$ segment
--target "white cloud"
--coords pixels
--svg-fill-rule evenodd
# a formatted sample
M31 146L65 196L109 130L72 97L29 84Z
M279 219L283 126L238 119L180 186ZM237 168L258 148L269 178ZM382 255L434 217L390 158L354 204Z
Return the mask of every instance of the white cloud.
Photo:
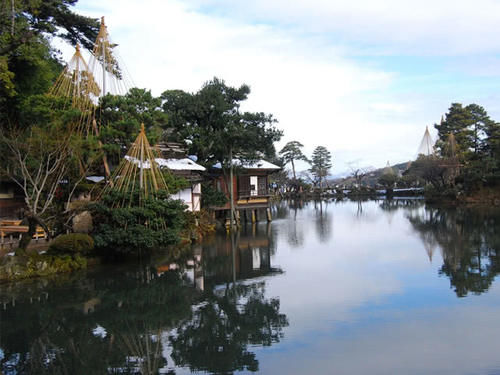
M229 85L250 84L252 92L243 109L275 114L285 135L278 149L287 141L299 139L305 146L305 151L310 154L317 145L325 145L334 155L334 174L348 169L346 163L361 158L360 166L368 165L383 166L388 159L394 163L412 159L425 126L438 119L447 107L448 101L435 110L437 99L392 94L391 90L401 77L392 72L362 64L346 57L346 39L330 40L341 31L350 38L359 34L359 40L368 45L385 38L393 42L411 36L432 33L427 27L444 14L444 6L434 5L431 10L439 8L437 14L425 14L416 9L408 8L395 1L346 3L341 1L333 6L327 1L296 1L214 2L195 2L144 0L139 7L133 0L107 1L88 0L79 4L79 12L96 17L105 15L109 31L114 42L119 43L119 52L137 86L150 88L156 96L168 89L198 90L204 82L215 76L225 79ZM469 5L464 3L451 9L446 20ZM209 12L206 4L221 6ZM259 18L276 22L258 22ZM443 36L451 34L445 30ZM486 20L497 16L489 15Z
M429 54L460 54L493 50L498 52L500 47L497 42L500 32L497 27L500 20L500 2L492 0L479 0L474 2L463 0L423 0L419 1L397 0L374 1L370 0L337 1L323 0L296 0L292 2L284 0L257 0L249 2L225 0L213 0L208 3L242 18L252 17L257 20L280 23L294 26L310 32L323 33L334 33L340 41L347 40L362 43L371 51L385 52L396 51L408 53L412 55ZM207 8L207 0L197 2Z

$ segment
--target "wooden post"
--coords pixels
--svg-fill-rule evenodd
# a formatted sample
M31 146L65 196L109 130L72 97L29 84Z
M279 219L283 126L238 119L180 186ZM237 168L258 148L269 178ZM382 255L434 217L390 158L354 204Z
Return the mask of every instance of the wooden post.
M230 217L230 224L231 230L234 230L235 209L234 204L234 190L233 169L233 163L232 158L233 156L232 151L232 147L231 145L229 152L230 173L230 182L229 186L230 190L230 208L231 212Z
M256 210L252 209L251 212L251 219L252 223L255 223L256 221Z
M268 208L266 209L267 217L267 221L270 222L272 221L272 217L270 208Z

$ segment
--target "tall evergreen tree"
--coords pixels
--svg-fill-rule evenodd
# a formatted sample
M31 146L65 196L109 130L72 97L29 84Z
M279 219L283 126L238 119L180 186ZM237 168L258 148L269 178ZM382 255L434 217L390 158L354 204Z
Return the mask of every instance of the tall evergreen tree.
M490 125L492 121L486 111L483 107L476 104L471 104L466 107L466 109L469 113L471 117L470 134L470 140L469 142L472 146L472 151L476 158L480 156L479 155L483 150L485 146L486 134L486 129L492 126Z
M271 115L260 112L240 112L240 103L248 98L250 91L249 86L243 85L237 88L228 86L223 80L215 78L208 82L195 94L184 93L177 90L164 92L162 96L164 109L171 120L170 124L176 129L178 140L188 144L190 153L197 155L199 163L211 168L215 163L220 162L224 174L229 187L232 218L234 218L233 179L233 157L237 157L242 162L258 159L260 155L275 156L274 142L281 138L282 132L274 126L276 121Z
M452 103L452 104L447 113L444 120L442 120L440 124L435 124L434 126L438 131L438 139L436 143L438 150L443 154L449 135L453 134L459 147L458 151L462 159L465 155L473 146L472 137L473 133L470 129L470 126L474 123L469 109L458 103Z
M322 184L324 177L328 176L330 168L332 167L331 154L324 146L317 146L313 152L311 160L311 166L310 171L319 181L319 185L322 194L323 185Z

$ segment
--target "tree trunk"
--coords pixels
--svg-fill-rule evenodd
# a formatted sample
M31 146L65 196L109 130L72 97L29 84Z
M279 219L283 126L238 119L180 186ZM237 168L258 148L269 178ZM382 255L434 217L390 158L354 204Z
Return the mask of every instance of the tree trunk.
M294 160L292 159L291 161L293 174L294 180L295 182L296 180L296 173L294 164Z
M15 30L15 0L11 0L11 36L14 36Z
M229 153L230 167L230 185L229 183L230 191L230 223L231 231L235 230L234 229L235 210L234 203L234 187L233 170L232 151L232 147L231 145Z
M26 218L28 226L28 231L27 233L23 233L17 250L16 251L16 255L20 256L21 255L26 255L26 250L32 239L34 234L35 234L37 225L38 223L34 217L32 216L27 216Z
M28 227L28 232L23 234L19 243L19 253L16 251L16 255L26 255L26 250L31 241L31 240L36 232L37 226L40 225L44 230L46 234L48 239L50 239L50 233L48 228L44 221L37 216L33 214L26 216Z

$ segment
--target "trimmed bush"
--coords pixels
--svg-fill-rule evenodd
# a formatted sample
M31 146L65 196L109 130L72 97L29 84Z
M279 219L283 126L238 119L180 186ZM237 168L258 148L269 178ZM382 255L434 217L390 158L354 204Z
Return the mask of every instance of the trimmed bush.
M94 248L94 241L91 236L81 233L72 233L58 236L52 243L49 248L49 252L53 254L87 254L91 253Z

